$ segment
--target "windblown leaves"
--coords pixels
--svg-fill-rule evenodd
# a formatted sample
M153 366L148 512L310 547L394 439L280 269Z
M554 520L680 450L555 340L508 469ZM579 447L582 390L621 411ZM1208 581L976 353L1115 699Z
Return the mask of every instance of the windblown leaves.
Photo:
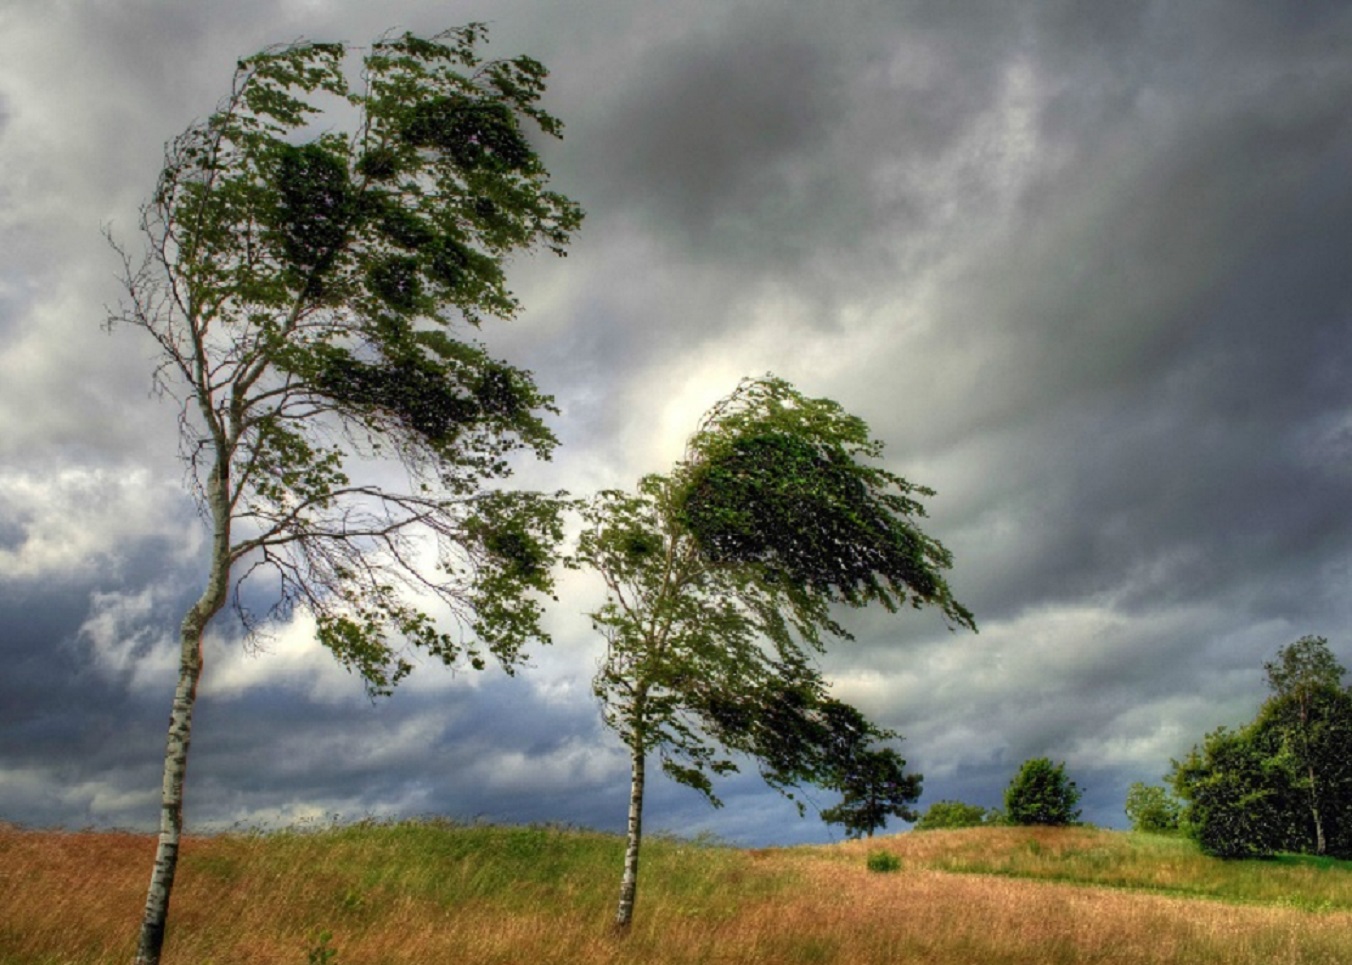
M539 105L547 72L530 57L485 61L480 51L487 29L472 24L431 37L387 35L362 52L360 84L353 84L347 45L305 42L270 48L239 62L229 94L214 113L170 144L154 197L143 213L150 256L139 273L128 264L130 305L120 318L150 330L167 354L162 381L182 380L184 451L204 478L215 461L231 488L232 559L246 563L241 580L270 570L279 590L278 615L300 606L315 613L323 642L377 691L384 692L406 672L399 649L406 644L448 661L468 652L442 635L408 599L430 593L473 628L476 603L495 614L484 625L513 659L522 636L537 632L538 609L480 592L531 593L546 588L545 568L524 563L529 540L512 549L509 524L498 510L490 527L478 501L486 483L510 476L512 454L523 449L547 459L557 441L543 420L555 408L531 375L456 335L455 326L513 317L519 309L501 264L510 252L544 246L560 254L583 217L576 203L553 191L524 125L558 137L563 126ZM408 493L364 482L355 464L365 457L397 458L409 473ZM426 577L414 548L421 537L435 543L444 577ZM517 535L539 537L538 517Z
M974 628L972 614L953 599L941 571L952 566L952 557L940 543L923 533L914 520L925 515L919 498L934 493L868 462L882 452L862 421L843 413L833 401L807 399L782 380L771 377L745 382L710 418L693 440L680 472L680 521L714 564L756 566L767 583L800 588L809 595L854 606L877 602L894 611L901 603L938 606L952 622Z

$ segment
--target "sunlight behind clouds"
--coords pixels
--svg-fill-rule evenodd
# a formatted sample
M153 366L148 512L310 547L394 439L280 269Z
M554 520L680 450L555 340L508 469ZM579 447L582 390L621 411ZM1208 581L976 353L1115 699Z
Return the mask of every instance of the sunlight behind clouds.
M1120 825L1126 786L1157 777L1210 728L1250 717L1264 694L1261 662L1302 633L1325 634L1346 665L1352 616L1352 382L1352 274L1352 114L1352 6L1305 4L1298 17L1257 0L1195 5L1006 2L790 5L763 0L673 0L629 6L501 0L493 5L492 54L530 53L551 70L545 104L567 127L542 153L556 187L589 213L568 259L523 255L506 269L525 310L509 324L454 330L533 374L561 407L552 462L521 461L514 485L581 496L671 469L703 412L744 378L771 372L866 419L891 471L938 491L921 526L955 555L949 586L974 613L981 633L950 633L931 613L845 613L856 638L821 658L835 692L906 736L900 752L925 778L925 802L959 795L992 805L1023 757L1066 758L1086 792L1086 818ZM203 533L177 457L173 403L150 395L151 346L138 331L99 331L117 291L118 260L99 232L106 223L135 252L137 211L156 181L165 141L214 108L240 56L302 36L365 44L390 27L430 32L484 16L470 4L410 0L397 11L340 0L70 4L21 0L0 6L0 610L0 735L0 808L0 819L152 825L181 617L201 587ZM519 674L456 672L424 659L391 698L377 702L315 642L313 621L298 613L251 650L230 616L211 626L189 794L191 822L326 820L333 812L623 823L623 748L602 729L590 686L601 644L584 615L604 598L597 582L566 572L547 620L555 645L533 648ZM794 825L752 774L730 780L725 810L655 780L654 826L725 832L747 842L827 836L818 824ZM247 601L266 611L263 585Z

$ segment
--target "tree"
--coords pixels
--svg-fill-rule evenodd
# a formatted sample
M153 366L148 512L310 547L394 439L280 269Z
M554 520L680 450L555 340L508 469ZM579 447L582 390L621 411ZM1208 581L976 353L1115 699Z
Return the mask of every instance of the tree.
M549 498L484 489L510 474L510 456L521 449L546 458L556 443L542 416L554 408L527 372L495 359L481 345L451 336L453 322L513 317L519 306L506 285L501 263L509 252L542 244L561 254L582 215L575 203L545 189L548 175L522 128L526 118L553 137L562 126L538 105L547 72L530 57L485 62L477 52L486 28L471 25L430 38L386 36L365 53L359 89L347 82L345 45L312 43L270 48L239 62L229 94L209 117L170 142L155 192L141 214L147 254L135 260L122 248L127 298L109 320L149 332L160 350L155 384L178 402L181 449L212 537L204 589L182 620L180 669L166 747L159 841L137 960L156 963L162 947L182 825L183 787L205 628L231 600L250 633L302 609L314 615L319 640L375 694L386 693L411 669L405 648L482 667L484 646L509 668L524 640L541 635L535 594L550 591L549 562L558 534L557 509ZM246 582L276 601L261 617L249 609ZM445 605L456 618L455 633L439 623L432 607ZM343 108L317 125L325 102Z
M912 829L917 831L974 827L989 823L992 815L986 808L953 800L941 800L930 805L920 817Z
M861 750L882 731L847 732L853 722L825 697L824 684L809 662L828 636L850 636L832 616L832 605L936 606L954 624L975 628L971 614L954 600L942 576L952 559L942 545L923 534L914 520L924 514L917 497L931 493L865 461L882 455L864 423L829 400L806 398L784 380L768 376L743 383L706 414L672 474L645 476L635 493L605 491L580 505L584 525L572 566L597 571L606 586L606 601L589 615L608 645L594 684L606 724L618 732L631 754L631 784L626 854L616 923L621 929L630 923L636 896L647 756L657 751L665 773L717 803L711 777L737 770L731 755L739 752L755 756L770 784L782 788L805 781L858 787L868 780L849 767L866 762L886 764Z
M1005 808L1009 822L1016 825L1066 825L1077 822L1081 812L1075 808L1082 791L1066 776L1064 763L1054 764L1046 757L1026 760L1005 791Z
M1180 806L1163 787L1147 785L1142 782L1134 782L1129 788L1125 804L1125 811L1134 831L1158 834L1173 833L1179 829Z
M1305 636L1281 649L1276 660L1264 665L1272 695L1260 713L1260 720L1270 721L1280 734L1282 749L1309 813L1314 841L1314 854L1324 855L1327 851L1326 821L1339 806L1339 796L1347 803L1346 791L1352 790L1352 766L1348 751L1352 720L1347 693L1340 684L1345 670L1335 659L1323 637Z
M1182 825L1207 853L1225 857L1265 856L1285 851L1352 857L1352 763L1346 749L1352 745L1352 693L1340 683L1344 672L1321 637L1307 636L1281 649L1276 660L1264 665L1272 692L1253 721L1238 730L1220 729L1211 733L1181 761L1175 761L1170 780L1185 805Z
M905 760L891 747L872 749L861 748L851 755L832 785L840 788L843 798L840 803L821 812L822 819L828 823L841 824L850 838L872 837L875 831L885 827L890 817L897 817L904 821L916 821L917 813L911 806L918 800L922 791L922 775L905 772Z
M1293 792L1287 771L1273 760L1271 734L1251 725L1236 731L1222 727L1206 735L1201 748L1195 748L1181 761L1174 761L1170 780L1175 792L1185 803L1181 826L1207 854L1225 858L1245 858L1271 855L1289 846L1293 835L1291 821Z

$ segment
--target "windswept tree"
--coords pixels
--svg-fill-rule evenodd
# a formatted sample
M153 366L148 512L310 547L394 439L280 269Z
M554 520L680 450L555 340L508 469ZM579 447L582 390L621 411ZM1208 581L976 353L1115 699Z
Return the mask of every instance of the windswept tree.
M358 84L349 84L345 45L307 43L271 48L239 62L229 94L209 117L170 142L154 194L141 213L146 255L134 257L124 249L126 299L109 320L147 331L159 348L156 385L179 403L180 446L211 538L204 587L180 624L180 668L165 754L160 836L141 932L138 962L159 961L182 828L183 788L205 628L233 600L249 631L302 610L314 618L319 640L375 694L388 692L410 669L411 651L482 667L487 651L510 667L524 641L539 634L537 593L547 592L558 523L551 500L493 490L519 449L546 458L556 443L543 418L553 407L529 373L496 359L456 326L516 315L518 303L506 285L502 262L510 252L543 245L561 254L582 215L575 203L551 191L524 122L557 137L562 125L538 105L547 72L533 59L483 60L484 27L472 25L433 37L385 36L366 50ZM243 602L267 595L276 605L260 615Z
M645 476L634 493L604 491L581 505L584 527L571 565L600 573L608 592L604 604L589 615L608 645L594 685L607 723L629 748L632 772L626 853L616 922L621 929L631 922L636 896L647 758L656 751L667 774L717 803L712 778L735 770L734 753L751 753L772 785L785 787L807 780L842 787L848 760L832 750L828 738L844 733L824 716L824 684L810 661L830 637L850 638L832 614L835 605L934 606L953 624L975 628L972 615L953 598L941 572L952 565L948 550L919 529L923 496L933 494L874 464L883 451L864 423L829 400L806 398L782 379L769 376L745 381L705 416L672 474Z

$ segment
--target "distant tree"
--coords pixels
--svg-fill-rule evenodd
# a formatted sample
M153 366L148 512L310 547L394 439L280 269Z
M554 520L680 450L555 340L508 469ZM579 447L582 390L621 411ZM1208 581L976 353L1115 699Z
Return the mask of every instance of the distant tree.
M580 506L584 525L572 566L599 572L608 591L604 604L589 615L608 644L595 684L606 724L618 732L630 751L632 773L626 854L616 924L629 926L636 896L647 756L656 750L668 775L717 803L711 777L737 770L729 753L749 753L760 761L767 780L781 787L809 779L857 789L870 780L845 765L876 762L864 736L845 736L846 753L832 752L833 729L820 678L808 660L830 636L850 636L833 617L834 605L935 606L954 624L975 628L972 615L953 598L942 576L952 557L916 525L926 490L869 463L882 453L864 423L829 400L806 398L782 380L769 376L744 382L706 415L672 474L645 476L635 493L605 491ZM773 729L764 722L776 713L787 725Z
M197 500L212 533L204 588L181 622L180 667L165 756L160 837L139 943L138 962L159 961L182 828L183 785L206 626L232 600L250 633L265 623L243 603L245 580L276 599L273 618L304 609L316 620L319 640L374 693L385 693L410 670L405 644L445 661L484 662L469 635L509 665L524 640L540 634L533 592L547 592L558 515L548 499L487 491L486 484L510 475L508 456L517 449L547 457L556 442L541 417L553 408L529 374L448 333L453 322L512 317L519 307L505 283L502 262L510 252L542 244L560 253L582 217L574 202L544 189L548 176L521 124L526 119L555 137L561 124L537 105L547 72L530 57L484 62L477 51L486 28L472 25L427 39L408 34L377 40L363 56L360 87L349 86L344 44L301 43L268 49L239 62L229 94L215 112L170 143L153 197L141 213L146 255L134 258L124 250L126 300L108 321L144 329L159 346L155 385L178 402L181 446ZM452 635L418 598L448 606L462 630Z
M954 800L942 800L933 803L921 814L913 829L917 831L974 827L989 823L992 813L983 807Z
M1164 787L1147 785L1142 782L1135 782L1129 788L1125 804L1125 812L1134 831L1159 834L1171 833L1178 830L1181 808L1178 802L1172 798Z
M1025 761L1005 792L1005 809L1009 823L1016 825L1067 825L1078 821L1081 812L1075 808L1082 794L1076 783L1068 779L1063 763L1053 765L1049 758L1037 758Z
M1290 846L1293 834L1291 819L1294 791L1287 770L1273 760L1271 735L1251 726L1236 731L1223 727L1207 734L1200 748L1195 748L1181 761L1175 761L1169 780L1177 796L1186 803L1181 825L1206 853L1223 858L1244 858L1271 855Z
M1260 712L1259 722L1275 728L1280 737L1282 755L1308 811L1315 854L1324 855L1328 850L1327 824L1331 818L1339 825L1348 824L1346 813L1352 806L1352 698L1341 683L1345 670L1332 655L1325 638L1307 635L1280 650L1276 661L1264 664L1272 694ZM1348 837L1352 828L1338 828L1338 838Z
M1264 665L1272 692L1253 721L1238 730L1217 729L1181 761L1175 761L1170 779L1178 796L1186 802L1182 824L1207 853L1225 857L1254 857L1289 851L1352 857L1352 702L1352 692L1340 684L1344 672L1321 637L1307 636L1281 649L1276 660Z
M830 754L818 780L823 785L839 791L843 797L839 803L820 812L824 822L842 825L849 838L872 837L875 831L885 828L890 817L909 822L916 820L917 813L912 806L922 793L922 776L905 770L906 762L894 748L874 746L874 741L897 737L894 732L874 728L855 707L832 701L823 713L828 720L828 733L844 736L829 742Z

